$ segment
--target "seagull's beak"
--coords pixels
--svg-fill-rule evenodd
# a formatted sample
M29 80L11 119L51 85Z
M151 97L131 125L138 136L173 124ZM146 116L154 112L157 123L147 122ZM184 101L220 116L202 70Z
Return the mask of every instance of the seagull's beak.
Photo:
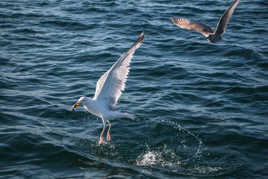
M72 111L74 111L76 107L77 107L81 104L79 103L75 103L72 108Z

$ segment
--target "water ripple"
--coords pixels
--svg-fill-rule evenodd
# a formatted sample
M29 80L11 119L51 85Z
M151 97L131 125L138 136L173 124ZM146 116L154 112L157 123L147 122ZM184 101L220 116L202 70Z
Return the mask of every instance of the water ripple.
M265 178L268 174L264 164L267 160L267 135L268 77L267 68L267 15L264 1L241 1L234 13L221 42L211 45L200 34L178 28L170 21L170 17L186 17L215 27L219 18L231 1L165 1L161 0L117 1L86 1L62 0L41 1L1 0L0 5L0 44L1 48L0 59L0 155L1 159L0 176L4 178L121 178L155 178L206 177ZM118 105L118 109L137 115L136 120L122 119L112 121L112 142L99 146L97 140L102 128L102 121L81 109L73 113L70 109L79 96L93 96L97 80L128 48L141 31L145 32L144 44L137 51L133 59L125 91L121 97Z

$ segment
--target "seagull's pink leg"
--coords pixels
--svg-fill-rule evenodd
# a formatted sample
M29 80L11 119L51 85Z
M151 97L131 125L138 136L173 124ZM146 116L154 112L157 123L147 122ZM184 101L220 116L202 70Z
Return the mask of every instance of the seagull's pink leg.
M106 139L109 143L111 140L110 132L111 124L109 120L107 120L109 127L107 133Z
M102 119L103 123L103 127L102 131L100 135L99 142L99 144L102 144L104 139L103 140L103 135L106 127L104 119Z

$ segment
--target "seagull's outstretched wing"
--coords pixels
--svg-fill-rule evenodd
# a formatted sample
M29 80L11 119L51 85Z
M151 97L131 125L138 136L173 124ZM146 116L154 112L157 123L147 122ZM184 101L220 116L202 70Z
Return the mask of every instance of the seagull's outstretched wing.
M213 31L209 26L193 21L186 18L171 18L172 22L179 27L185 29L195 31L200 33L206 37L208 37L212 32L213 34Z
M239 2L239 0L234 0L234 1L231 6L227 9L221 17L218 23L215 31L215 35L222 36L224 33L230 18L232 15L235 9Z
M96 87L95 95L93 99L104 102L102 103L106 105L107 105L108 108L113 109L117 103L118 100L121 95L121 94L125 87L125 82L126 82L129 70L129 66L134 53L135 53L136 49L140 47L144 38L144 33L142 32L139 37L137 41L131 46L131 48L118 59L107 72L104 73L98 81Z

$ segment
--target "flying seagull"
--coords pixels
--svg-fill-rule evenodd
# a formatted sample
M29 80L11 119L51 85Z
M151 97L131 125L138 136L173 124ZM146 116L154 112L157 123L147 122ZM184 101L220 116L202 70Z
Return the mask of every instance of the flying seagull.
M131 114L127 113L120 112L115 109L118 100L122 93L124 89L130 67L130 63L133 56L135 52L141 45L144 38L144 33L142 32L137 40L126 53L125 53L113 64L111 68L102 75L99 79L96 85L96 89L95 94L93 98L85 97L83 96L79 98L77 102L73 105L72 110L79 106L83 106L88 112L102 119L103 124L103 128L99 140L99 144L102 144L104 140L103 137L105 130L107 121L109 126L107 133L106 139L109 143L111 140L110 132L111 124L110 120L121 118L133 118L136 116Z
M220 40L223 35L228 23L230 18L239 2L239 0L234 0L234 1L231 5L224 13L221 17L217 25L216 30L212 30L209 26L190 20L185 18L171 18L172 22L176 25L181 28L198 32L205 36L208 41L214 43Z

